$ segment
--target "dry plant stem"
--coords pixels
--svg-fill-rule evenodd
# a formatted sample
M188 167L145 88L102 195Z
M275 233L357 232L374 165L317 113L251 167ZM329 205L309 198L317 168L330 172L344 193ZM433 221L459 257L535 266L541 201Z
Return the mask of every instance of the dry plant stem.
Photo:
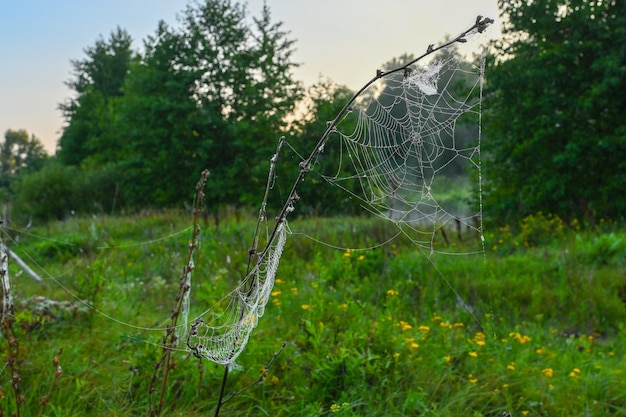
M162 346L162 354L160 360L155 364L153 376L151 380L149 389L150 403L150 416L160 416L163 410L169 372L173 368L172 353L176 346L178 339L176 332L179 317L182 309L185 296L190 290L187 279L193 268L193 254L197 246L198 237L200 233L199 222L202 202L204 201L204 195L203 188L209 176L209 170L204 170L201 174L201 178L196 186L196 194L193 213L193 230L186 263L181 274L179 290L175 299L176 303L170 317L170 323L167 327ZM152 396L156 389L156 384L161 368L163 373L161 380L161 384L158 402L155 407L152 400Z
M265 252L258 256L259 236L261 225L266 218L266 208L270 190L272 189L275 169L278 158L285 138L281 137L277 144L276 151L270 160L270 167L264 195L258 217L252 241L253 242L248 254L246 277L250 276L253 260L256 256L257 260L255 266L256 269ZM227 400L224 400L225 391L229 372L229 366L225 366L224 374L222 380L220 391L216 408L215 417L218 417L222 405L236 395L230 395ZM248 292L252 291L257 281L253 278L250 282ZM243 319L245 312L243 305L239 320ZM271 241L268 241L265 251L268 248Z
M351 109L353 104L360 95L375 82L388 75L399 72L410 73L410 67L424 58L455 43L463 43L467 41L466 37L470 34L476 32L482 33L494 20L478 16L472 26L451 40L437 47L429 45L426 52L404 65L386 72L378 70L375 76L353 95L336 116L328 125L327 129L313 149L308 158L299 164L300 171L284 204L275 221L264 248L260 253L254 245L249 254L248 270L245 277L256 272L276 237L280 225L285 222L294 205L299 199L297 190L311 168L314 162L322 151L331 134L336 128L339 122ZM228 365L225 370L215 416L219 417L220 408L223 402L225 387L228 374ZM266 192L261 211L262 214L270 186L270 181L268 181ZM250 269L254 255L258 255L254 267ZM255 245L258 244L258 225L255 234ZM270 172L270 180L275 162L273 157ZM250 289L254 284L254 279L251 279Z
M5 362L11 376L11 384L15 406L15 413L10 415L20 416L20 412L21 404L25 401L25 397L21 393L20 387L21 377L19 370L19 342L13 330L14 318L14 307L12 299L10 295L10 288L4 285L5 279L8 278L8 269L7 265L8 257L7 249L0 237L1 256L0 263L0 276L2 284L1 287L3 292L2 297L2 308L3 316L1 325L1 332L8 344L7 355ZM0 220L0 226L4 222ZM0 415L4 415L1 409Z
M54 373L52 381L47 392L46 396L40 399L41 407L38 416L42 416L45 408L48 405L51 393L57 381L62 375L62 370L60 364L60 357L64 349L59 349L56 356L54 357L52 362L54 369Z

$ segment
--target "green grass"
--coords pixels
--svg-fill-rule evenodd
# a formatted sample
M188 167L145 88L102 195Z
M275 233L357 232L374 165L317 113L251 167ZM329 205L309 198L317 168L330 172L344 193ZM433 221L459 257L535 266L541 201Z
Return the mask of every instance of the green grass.
M568 229L539 216L525 222L517 234L506 228L487 233L486 255L435 255L431 258L400 238L385 246L363 251L353 249L374 246L394 235L391 225L365 218L301 219L293 221L271 301L238 362L242 369L232 373L226 390L231 393L257 381L265 364L287 343L263 381L224 404L221 416L500 416L507 410L514 416L604 416L626 414L626 306L619 293L626 283L625 230L613 225L586 231ZM38 415L55 373L52 361L60 348L63 374L55 383L42 416L148 416L148 388L164 331L142 329L164 327L174 302L191 232L189 216L170 212L118 218L79 219L51 224L19 236L19 242L4 241L47 279L42 286L10 266L16 309L15 332L19 341L20 388L25 398L20 415ZM201 245L194 258L192 313L199 314L234 288L244 271L254 223L251 219L227 219L215 230L211 224L203 228ZM166 394L164 415L198 416L213 415L224 368L177 351ZM7 416L16 411L11 389L9 368L2 369L0 407ZM44 312L34 310L36 303L26 301L37 295L73 304L74 308ZM337 250L309 239L304 235L351 250ZM456 242L455 252L476 242ZM4 357L8 341L1 339ZM442 240L435 243L445 252ZM64 286L88 305L68 293Z

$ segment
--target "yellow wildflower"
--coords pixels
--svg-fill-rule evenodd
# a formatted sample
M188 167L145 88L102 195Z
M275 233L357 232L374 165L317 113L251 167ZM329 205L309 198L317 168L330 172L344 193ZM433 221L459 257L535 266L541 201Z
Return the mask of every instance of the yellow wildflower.
M401 354L397 352L393 354L393 357L397 359L400 355Z
M416 343L412 343L410 346L411 349L416 349L420 346Z
M430 331L430 328L429 327L424 325L420 325L418 328L418 330L425 333Z
M478 353L474 351L470 352L469 351L469 356L473 357L477 357L478 355Z
M546 368L542 370L542 373L548 378L549 378L553 377L554 373L554 372L552 368Z
M409 330L413 328L414 327L404 321L400 321L399 324L399 325L403 331Z
M448 363L452 360L452 356L450 355L448 355L444 357L445 362Z
M387 292L387 295L390 296L395 296L399 295L399 292L393 289L389 289Z
M274 297L278 296L282 294L282 291L278 290L271 292L271 296Z
M578 377L581 372L579 368L573 368L569 375L570 377L574 378Z
M516 368L515 362L511 362L507 367L508 370L514 371Z
M364 255L361 255L357 258L358 260L359 261L365 260L363 259L365 258Z
M302 304L304 305L301 305L301 308L304 310L308 310L310 309L310 305L306 304Z

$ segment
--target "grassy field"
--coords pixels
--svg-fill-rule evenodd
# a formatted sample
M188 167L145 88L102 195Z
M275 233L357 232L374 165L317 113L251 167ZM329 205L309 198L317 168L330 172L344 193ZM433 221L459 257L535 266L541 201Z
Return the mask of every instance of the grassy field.
M536 214L513 228L487 230L484 255L428 255L400 238L378 247L395 232L390 224L364 218L294 219L270 302L226 386L227 393L238 393L222 407L221 416L503 416L601 416L626 414L626 230L616 225L602 223L592 228L565 227L558 218ZM139 216L74 219L20 232L8 229L3 241L45 279L43 284L29 278L14 262L8 261L15 312L11 336L1 338L4 363L0 379L0 415L47 416L149 416L149 389L168 318L173 308L191 234L189 215L178 213L146 213ZM243 275L254 224L252 219L234 218L221 221L219 229L204 225L195 257L192 292L192 317L214 305L237 285ZM174 352L161 414L169 416L213 416L224 367L196 358L182 348ZM476 235L457 236L452 230L448 235L455 249L476 247ZM438 249L446 250L443 240L437 240Z

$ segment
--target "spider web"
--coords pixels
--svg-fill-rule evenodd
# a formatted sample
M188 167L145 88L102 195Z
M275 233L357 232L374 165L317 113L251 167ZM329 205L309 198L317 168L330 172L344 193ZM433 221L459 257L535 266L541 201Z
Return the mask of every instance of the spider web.
M453 52L425 66L415 65L383 74L361 90L352 102L352 107L337 122L333 122L308 159L300 161L300 174L283 209L277 218L276 229L268 235L266 249L259 254L255 266L232 292L199 316L192 325L186 343L195 355L232 368L243 351L269 300L287 235L287 217L294 209L293 205L299 198L295 190L307 172L315 173L328 182L344 190L370 212L394 223L414 244L434 250L435 235L451 222L474 230L481 236L481 206L449 206L450 180L459 176L480 178L480 109L484 68L484 58L476 65L469 64ZM272 158L268 184L272 183L274 166L281 144ZM263 207L260 218L265 219Z
M480 110L484 69L484 57L475 65L469 64L454 53L424 66L413 66L401 72L392 72L367 88L333 130L325 146L324 153L334 155L337 162L329 164L323 153L319 155L312 169L327 181L343 189L373 214L391 221L415 244L428 249L431 253L435 251L435 239L438 233L445 233L445 226L472 230L481 235L481 204L468 204L472 191L465 189L465 195L458 196L458 184L480 183Z

